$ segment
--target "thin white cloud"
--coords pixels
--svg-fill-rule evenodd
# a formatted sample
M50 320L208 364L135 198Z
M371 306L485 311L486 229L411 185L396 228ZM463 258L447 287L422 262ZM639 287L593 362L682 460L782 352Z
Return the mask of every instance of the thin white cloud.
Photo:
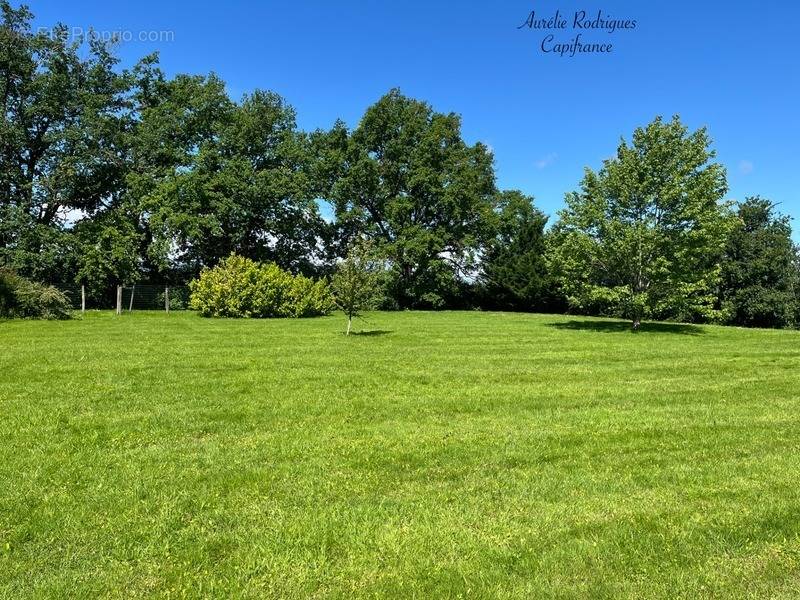
M748 160L740 160L738 167L739 172L744 175L747 175L753 172L754 166L752 162Z
M534 166L538 169L543 169L553 164L558 156L556 153L550 153L544 157L534 162Z

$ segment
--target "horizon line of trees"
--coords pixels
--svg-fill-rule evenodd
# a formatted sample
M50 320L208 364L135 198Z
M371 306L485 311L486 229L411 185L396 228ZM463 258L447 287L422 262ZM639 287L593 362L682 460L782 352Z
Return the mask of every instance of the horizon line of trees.
M492 152L483 144L463 140L460 115L435 111L430 105L393 89L369 107L354 129L338 120L329 130L300 131L293 108L275 92L257 90L233 102L219 77L180 74L168 79L152 54L124 70L108 44L95 39L69 41L66 25L44 34L32 31L30 10L0 0L0 43L0 266L30 279L59 286L85 285L90 298L100 299L120 283L184 284L232 254L276 265L298 275L328 277L356 240L368 240L388 266L380 278L382 308L477 308L624 316L635 325L647 318L787 328L800 323L800 258L791 238L790 218L779 214L771 201L755 197L733 206L723 201L728 186L705 129L689 132L676 116L640 127L597 172L589 169L551 228L530 195L497 187ZM334 221L322 219L320 200L333 206Z

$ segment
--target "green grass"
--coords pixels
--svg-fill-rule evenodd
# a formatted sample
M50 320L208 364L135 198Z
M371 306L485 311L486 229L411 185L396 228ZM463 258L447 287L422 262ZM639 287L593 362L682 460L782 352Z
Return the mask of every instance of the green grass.
M421 313L377 313L361 326L372 334L343 337L344 318L257 321L207 320L192 314L93 314L71 322L0 322L0 596L9 597L391 597L796 597L800 584L800 333L730 328L650 325L633 335L625 323L548 315Z

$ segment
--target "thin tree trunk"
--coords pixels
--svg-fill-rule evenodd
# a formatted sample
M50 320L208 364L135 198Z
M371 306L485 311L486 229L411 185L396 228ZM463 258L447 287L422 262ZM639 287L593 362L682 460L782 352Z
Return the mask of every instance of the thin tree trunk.
M350 335L352 320L352 316L348 316L348 321L346 335L348 336Z

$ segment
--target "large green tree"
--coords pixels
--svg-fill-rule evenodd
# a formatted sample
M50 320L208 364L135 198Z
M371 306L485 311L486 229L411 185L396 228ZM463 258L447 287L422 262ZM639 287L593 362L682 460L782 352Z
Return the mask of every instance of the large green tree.
M204 216L193 209L198 205L182 205L185 199L178 196L179 181L195 167L198 155L206 145L215 143L235 107L225 92L224 82L214 75L204 76L179 75L169 80L161 70L156 56L149 56L134 68L137 117L135 130L130 139L132 166L126 178L126 186L141 235L141 254L146 277L152 279L188 278L198 273L203 264L188 264L192 258L191 240L203 235L197 221Z
M777 214L774 205L768 200L752 196L738 206L737 222L728 239L722 264L721 301L732 323L745 326L768 327L786 327L794 324L798 309L797 300L800 289L800 282L796 264L796 251L791 238L790 217Z
M33 32L31 28L32 13L25 7L16 9L4 0L0 4L0 179L0 261L34 278L55 281L62 277L67 263L65 225L81 214L97 212L114 202L126 169L126 153L122 139L131 121L128 73L115 71L117 60L102 41L70 40L66 26L59 26L48 32Z
M492 155L483 144L468 145L462 138L459 115L435 112L428 104L402 95L398 90L392 90L367 110L358 127L344 139L339 172L328 194L343 231L350 234L361 233L374 240L391 263L393 275L390 293L400 307L440 306L458 289L459 281L474 268L476 255L492 237L496 194Z
M128 214L124 208L117 208L97 214L92 218L83 219L72 228L70 239L74 263L75 283L85 286L90 299L98 300L116 286L137 282L141 275L141 233L136 224L138 220L134 215Z
M606 161L598 173L587 168L580 191L568 194L556 228L551 265L556 271L571 304L584 311L620 315L631 319L637 329L642 318L710 319L719 315L715 309L715 289L719 276L719 262L731 222L729 210L722 201L726 188L725 170L714 161L709 138L705 128L690 133L677 116L667 123L659 117L645 127L636 129L630 143L621 140L615 157Z
M276 93L257 91L237 105L228 99L221 81L213 76L209 78L179 78L168 84L162 102L144 112L141 128L150 140L147 147L152 167L144 172L144 181L137 182L148 216L148 226L152 236L151 255L185 262L194 273L232 253L261 261L271 261L295 272L312 270L322 223L315 200L307 137L296 128L294 111ZM158 157L164 130L186 133L186 117L192 118L189 127L195 134L173 142L170 155Z
M548 275L545 252L545 226L548 218L533 205L533 198L513 189L499 194L497 233L494 239L488 244L482 260L481 281L485 297L484 304L496 308L528 311L542 308L550 291L550 281Z

